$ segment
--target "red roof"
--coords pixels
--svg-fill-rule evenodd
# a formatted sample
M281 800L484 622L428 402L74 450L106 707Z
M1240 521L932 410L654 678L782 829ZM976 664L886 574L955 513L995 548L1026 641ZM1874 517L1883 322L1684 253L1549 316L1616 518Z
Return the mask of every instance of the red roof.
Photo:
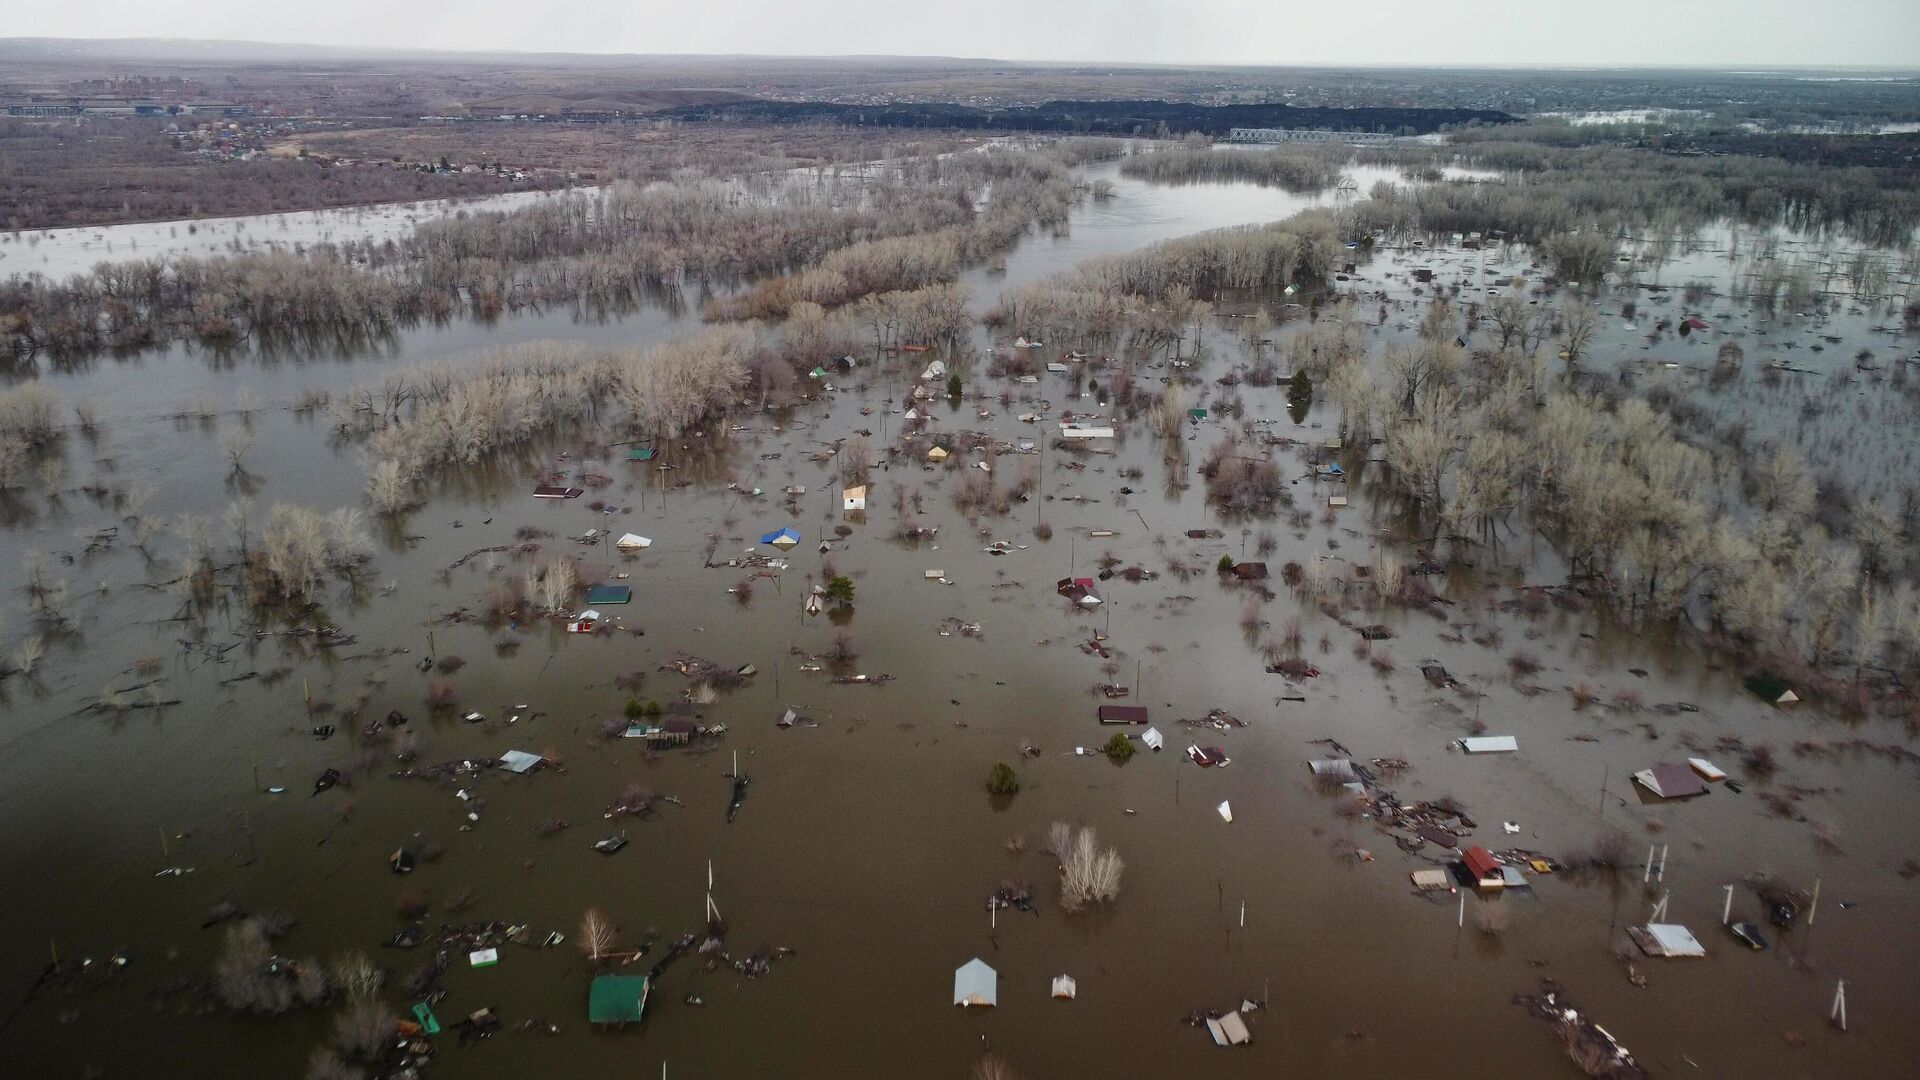
M1464 857L1465 864L1474 877L1482 880L1501 876L1501 865L1497 859L1483 847L1475 846L1466 850Z
M1101 705L1098 711L1098 720L1104 724L1144 724L1148 722L1148 711L1145 707L1118 705Z

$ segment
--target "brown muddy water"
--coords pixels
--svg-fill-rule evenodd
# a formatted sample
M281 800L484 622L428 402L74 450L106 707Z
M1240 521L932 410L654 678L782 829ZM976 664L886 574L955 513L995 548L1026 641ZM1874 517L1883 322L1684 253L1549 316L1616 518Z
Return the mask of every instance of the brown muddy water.
M281 951L324 958L361 948L392 972L386 1002L425 951L386 949L402 888L422 890L437 922L499 919L574 936L584 909L603 908L630 942L698 927L710 861L734 956L771 944L797 950L758 980L684 959L668 970L640 1027L595 1033L584 1022L588 966L574 948L504 948L498 967L449 971L443 1020L491 1005L507 1030L472 1046L441 1037L434 1076L960 1076L988 1048L1029 1076L1578 1076L1546 1026L1509 1001L1551 976L1658 1076L1914 1076L1920 891L1905 877L1920 767L1866 754L1794 757L1796 738L1913 744L1897 726L1774 709L1741 689L1738 670L1669 635L1622 633L1595 612L1502 610L1513 585L1556 580L1552 551L1520 538L1481 569L1428 580L1449 600L1442 617L1391 608L1352 617L1393 627L1387 674L1353 653L1354 633L1280 587L1260 615L1273 628L1297 613L1318 677L1296 685L1268 673L1239 625L1247 593L1212 572L1221 554L1252 558L1263 530L1277 537L1269 563L1374 559L1395 510L1351 453L1353 506L1331 514L1301 450L1276 450L1307 523L1226 521L1205 505L1191 465L1223 428L1189 429L1187 465L1170 470L1140 423L1078 471L1060 451L991 459L1004 481L1037 460L1043 497L970 524L950 502L958 473L896 458L880 471L865 519L841 514L833 468L807 453L862 428L895 436L912 366L733 433L667 447L668 473L604 452L614 433L588 430L445 480L429 504L386 531L360 586L333 584L319 613L259 623L241 604L216 614L200 640L240 644L213 663L165 588L178 538L86 556L82 537L121 516L77 490L83 480L151 487L161 513L218 513L237 492L325 508L358 502L365 470L358 452L285 408L297 389L377 378L384 363L464 353L486 342L551 336L634 342L692 329L657 311L621 322L578 326L559 316L404 335L388 355L218 364L186 350L98 363L51 377L66 399L102 402L99 443L68 436L66 494L13 499L0 560L18 596L21 552L36 547L73 587L77 631L51 643L34 679L0 682L0 821L10 933L0 983L21 995L49 962L127 949L126 973L91 993L45 988L10 1015L5 1032L19 1076L298 1076L332 1016L228 1017L198 994L221 936L201 916L219 901L300 918ZM1315 788L1304 764L1326 740L1412 765L1388 784L1406 801L1453 795L1480 824L1475 841L1559 854L1613 827L1667 848L1668 913L1707 943L1705 961L1635 961L1649 985L1635 988L1612 952L1652 905L1638 869L1611 882L1541 877L1523 898L1460 898L1414 896L1406 875L1429 864ZM1120 199L1080 210L1068 240L1031 240L1009 259L1006 282L1213 225L1285 216L1301 198L1241 187L1153 188L1119 179ZM469 551L509 543L522 525L552 530L542 557L567 550L635 588L612 636L448 620L521 564ZM643 699L677 700L686 681L660 666L682 650L760 673L700 713L730 730L711 750L658 753L597 734L627 699L614 677L644 670ZM1748 789L1650 805L1625 779L1635 769L1684 758L1686 736L1773 742L1783 766L1771 781L1745 776L1735 754L1708 753ZM1817 920L1751 954L1716 927L1727 884L1763 869L1823 892ZM1064 916L1041 836L1051 820L1091 825L1127 862L1120 899L1107 909ZM358 729L394 708L412 717L422 764L528 749L562 763L529 775L395 780L392 757L359 747ZM1131 684L1168 746L1119 766L1073 752L1103 742L1095 684ZM239 418L175 419L183 404L209 394L224 405L243 384L265 401L249 478L229 478L216 436ZM787 523L805 540L743 606L728 592L746 572L702 567L709 531L723 560ZM1047 443L1022 402L936 403L939 427ZM1160 576L1101 584L1106 603L1089 613L1055 596L1052 583L1109 556ZM1249 1048L1218 1050L1182 1016L1263 996ZM999 1007L964 1013L949 1003L953 968L978 955L999 970ZM837 685L802 666L843 632L884 685ZM1309 443L1330 433L1322 406L1295 425L1279 392L1240 388L1250 413ZM476 725L425 708L428 654L466 658L454 682ZM844 625L802 612L826 559L858 584ZM89 710L103 691L139 683L138 658L159 657L163 709ZM528 497L534 476L550 468L615 476L590 498L549 504ZM681 802L623 826L600 817L621 786L637 781ZM894 541L893 488L920 491L933 542ZM1040 913L987 915L984 898L1007 878L1037 885ZM1518 754L1469 757L1447 748L1476 722L1519 739ZM589 528L650 535L654 547L632 560L566 539ZM445 851L404 879L387 870L387 853L426 840ZM277 631L323 622L357 639L331 650ZM734 753L754 780L736 821L724 822ZM983 790L992 763L1015 762L1023 787L1007 800ZM1769 814L1759 793L1804 788L1799 822ZM1231 766L1201 770L1179 752L1190 742L1226 747ZM1384 252L1365 273L1413 310L1393 262ZM1014 391L1082 411L1066 378ZM1836 979L1847 980L1850 1035L1824 1022ZM1249 725L1223 733L1180 726L1216 707ZM1504 657L1524 646L1546 666L1516 685ZM795 505L726 490L727 481L771 491L806 485ZM1221 333L1200 374L1221 375L1238 347ZM1434 689L1418 668L1441 662L1467 690ZM309 796L327 767L349 769L352 784ZM588 846L623 827L632 844L608 858ZM1077 1001L1047 997L1057 974L1078 979ZM1735 889L1735 918L1762 916L1752 892ZM947 618L980 623L983 637L940 634ZM1600 703L1576 710L1569 686L1593 685ZM824 557L815 545L842 523L853 530ZM776 728L789 705L819 726ZM1630 689L1647 709L1605 705ZM1105 634L1110 661L1080 648ZM976 363L971 386L1000 392ZM974 276L982 304L999 283ZM310 719L305 695L334 707Z

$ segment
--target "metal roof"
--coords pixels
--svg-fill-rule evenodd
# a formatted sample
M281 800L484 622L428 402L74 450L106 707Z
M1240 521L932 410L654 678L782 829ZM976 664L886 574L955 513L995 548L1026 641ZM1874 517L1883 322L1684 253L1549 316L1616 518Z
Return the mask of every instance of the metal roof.
M649 989L649 979L645 976L601 975L593 979L590 988L588 1015L591 1023L600 1024L638 1022L643 1016Z
M954 1004L962 1006L993 1006L997 1004L997 973L981 959L975 958L956 969L954 977Z

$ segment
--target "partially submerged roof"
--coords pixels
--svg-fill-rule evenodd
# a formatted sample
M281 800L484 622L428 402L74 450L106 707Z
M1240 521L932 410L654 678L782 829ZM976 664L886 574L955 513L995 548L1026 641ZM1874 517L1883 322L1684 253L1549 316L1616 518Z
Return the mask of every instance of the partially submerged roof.
M1761 672L1748 677L1743 684L1748 690L1764 700L1778 704L1791 704L1800 701L1797 695L1783 679L1769 673Z
M1717 782L1725 779L1727 774L1707 760L1699 757L1690 757L1687 764L1704 780L1711 782Z
M1309 767L1315 776L1344 781L1357 779L1351 760L1346 758L1327 758L1308 761Z
M624 585L600 584L589 587L586 599L589 605L604 605L627 604L631 598L631 587Z
M1682 798L1704 794L1709 790L1698 775L1687 765L1666 763L1633 773L1633 780L1655 795L1663 799Z
M628 448L627 460L643 462L652 460L655 455L655 449L651 447L632 446Z
M1486 736L1462 738L1460 744L1463 750L1469 754L1512 752L1517 751L1517 739L1512 736Z
M1706 956L1704 947L1684 925L1650 923L1638 929L1641 933L1634 935L1637 942L1649 955L1673 958L1698 958Z
M1238 1011L1228 1013L1218 1019L1207 1019L1207 1027L1216 1044L1222 1046L1243 1045L1251 1042L1251 1035Z
M616 542L615 546L623 550L638 550L650 547L653 541L649 538L630 532L620 537Z
M761 543L783 548L789 548L796 545L800 541L801 535L797 529L789 526L764 535L759 539Z
M956 969L954 977L954 1004L961 1006L993 1006L997 1004L997 973L981 959L975 958Z
M1098 721L1103 724L1144 724L1148 722L1148 711L1145 707L1107 704L1098 707Z
M509 750L500 757L501 767L518 774L523 774L530 771L545 759L540 755L518 750Z
M1150 727L1141 735L1141 742L1153 750L1160 750L1164 744L1163 736L1156 728Z
M1077 983L1071 976L1062 975L1051 979L1051 994L1054 999L1071 1000L1077 996Z
M590 985L588 1016L592 1024L616 1024L636 1022L642 1019L649 990L649 978L643 975L602 975L594 978Z
M1467 849L1464 854L1465 865L1477 880L1484 882L1492 880L1503 880L1501 865L1497 859L1483 847L1475 846Z

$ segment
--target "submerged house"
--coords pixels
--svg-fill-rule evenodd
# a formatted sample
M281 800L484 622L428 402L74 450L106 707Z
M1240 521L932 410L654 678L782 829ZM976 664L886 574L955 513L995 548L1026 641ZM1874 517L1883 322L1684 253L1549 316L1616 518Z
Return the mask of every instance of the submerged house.
M1102 600L1098 593L1093 578L1061 578L1056 584L1057 594L1077 604L1090 607L1100 604Z
M643 1017L650 987L648 976L601 975L594 978L590 985L588 1015L590 1023L598 1025L621 1025L640 1021Z
M1684 798L1705 794L1709 790L1701 778L1688 764L1660 764L1633 774L1632 779L1658 798L1665 799Z
M1484 847L1474 846L1466 850L1463 859L1465 866L1477 885L1482 888L1504 888L1507 882L1500 862Z
M997 1005L997 972L979 958L975 958L955 970L953 1002L959 1006L982 1006L991 1007Z

